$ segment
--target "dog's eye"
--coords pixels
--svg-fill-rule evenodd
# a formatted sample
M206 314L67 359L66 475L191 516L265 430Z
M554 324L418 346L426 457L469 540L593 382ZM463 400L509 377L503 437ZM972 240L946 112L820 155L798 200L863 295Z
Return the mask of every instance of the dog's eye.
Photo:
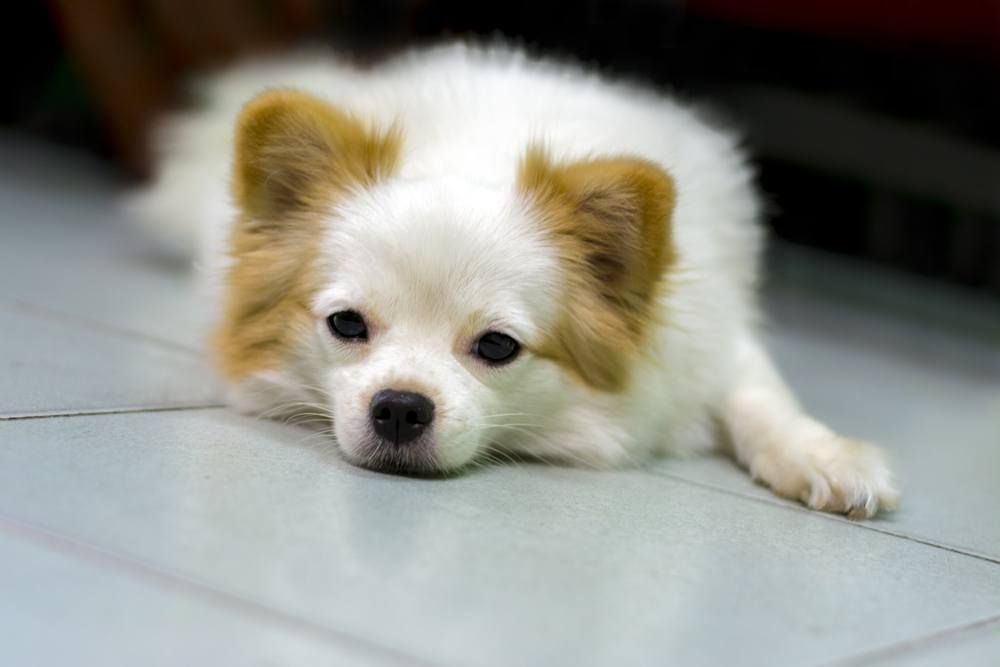
M328 317L327 322L330 329L333 334L341 338L348 339L358 339L362 340L367 339L367 328L363 318L360 314L354 311L340 311Z
M520 346L516 340L506 334L491 331L484 334L477 340L474 346L474 352L483 359L492 363L505 363L511 361L518 353Z

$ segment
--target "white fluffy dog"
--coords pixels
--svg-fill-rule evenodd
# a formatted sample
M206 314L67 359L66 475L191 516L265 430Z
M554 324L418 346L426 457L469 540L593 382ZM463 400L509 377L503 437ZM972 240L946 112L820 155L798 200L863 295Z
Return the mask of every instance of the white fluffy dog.
M539 62L511 49L452 46L411 53L370 69L356 68L324 54L249 63L202 82L203 107L168 122L158 177L133 201L142 218L164 235L189 245L219 286L219 322L214 346L235 407L263 415L323 410L345 457L360 465L410 471L449 471L500 454L603 467L620 466L663 453L694 453L722 447L777 493L819 509L867 517L897 501L891 474L879 448L840 436L802 411L755 336L756 288L761 241L760 204L751 184L751 171L733 138L676 101L639 86L608 81L578 67Z

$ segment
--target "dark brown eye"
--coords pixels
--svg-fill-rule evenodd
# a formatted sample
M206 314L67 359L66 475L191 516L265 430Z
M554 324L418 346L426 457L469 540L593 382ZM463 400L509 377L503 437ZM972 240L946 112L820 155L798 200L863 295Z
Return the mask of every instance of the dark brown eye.
M491 331L484 334L477 340L474 346L474 352L483 359L494 364L500 364L512 361L516 357L521 345L514 339L506 334Z
M340 311L328 317L327 322L332 333L336 336L345 339L354 339L363 340L367 339L367 328L363 318L360 314L354 311Z

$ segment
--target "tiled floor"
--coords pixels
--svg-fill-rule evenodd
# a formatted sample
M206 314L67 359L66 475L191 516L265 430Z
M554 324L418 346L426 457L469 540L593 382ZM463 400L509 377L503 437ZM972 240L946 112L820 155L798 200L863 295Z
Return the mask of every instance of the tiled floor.
M409 479L361 471L340 461L330 444L291 426L240 417L220 407L219 391L199 351L207 317L185 277L154 261L112 208L116 185L101 169L78 156L8 136L0 139L0 498L0 665L243 665L398 664L475 665L1000 665L1000 310L996 303L825 258L779 251L769 296L772 348L809 407L844 430L884 442L894 455L905 493L901 511L866 524L815 514L769 495L723 458L661 462L647 471L595 472L529 465L491 468L448 480Z

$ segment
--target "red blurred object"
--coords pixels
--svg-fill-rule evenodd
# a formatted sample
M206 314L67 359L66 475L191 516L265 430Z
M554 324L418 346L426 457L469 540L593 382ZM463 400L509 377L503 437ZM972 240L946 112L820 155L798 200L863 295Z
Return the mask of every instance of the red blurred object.
M904 43L935 43L986 56L1000 64L1000 3L996 0L954 0L947 2L933 2L926 0L769 0L689 0L687 6L693 12L726 20L791 31L806 32L836 37L895 44Z

